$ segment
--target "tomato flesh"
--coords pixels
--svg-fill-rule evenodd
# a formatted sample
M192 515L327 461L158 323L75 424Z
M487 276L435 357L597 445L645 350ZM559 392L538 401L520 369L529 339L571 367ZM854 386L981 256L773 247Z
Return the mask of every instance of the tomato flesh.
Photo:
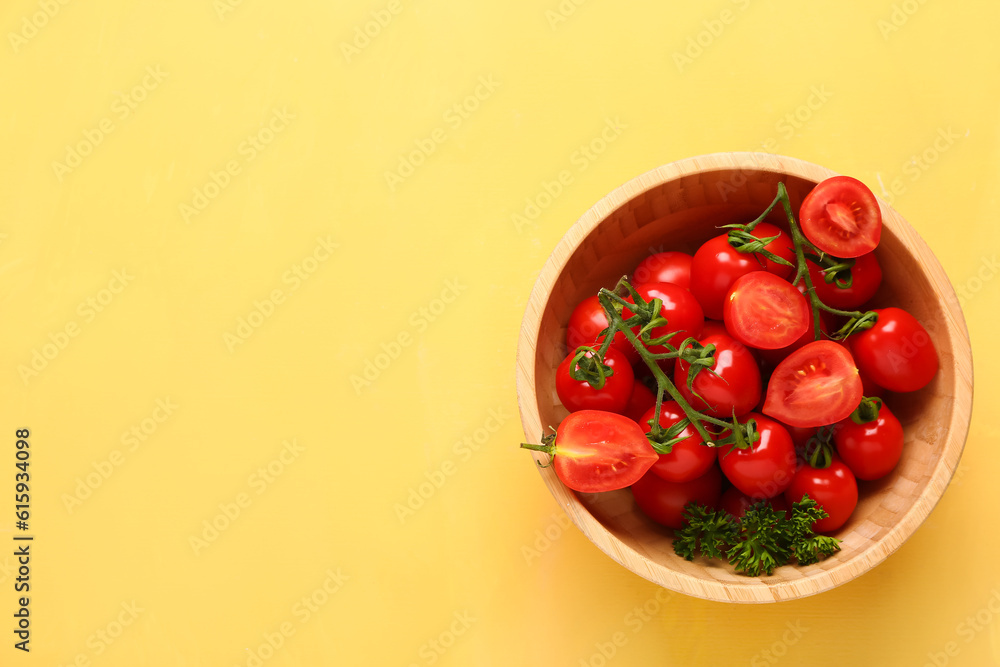
M724 303L724 322L731 335L745 345L762 349L778 349L792 345L807 332L811 318L809 305L804 296L788 282L766 271L756 271L744 275L734 282Z
M579 492L594 493L614 490L630 486L640 479L659 458L636 421L622 415L597 410L583 410L571 414L562 421L557 429L553 462L556 474L567 487Z
M877 200L869 188L859 180L845 176L837 176L825 180L814 187L802 202L799 215L801 228L807 239L821 251L840 258L855 258L870 252L879 244L882 225L881 213Z
M832 424L848 417L857 407L863 395L862 383L851 355L844 346L832 341L815 341L804 346L791 354L776 367L769 381L763 410L765 414L791 426L808 428Z

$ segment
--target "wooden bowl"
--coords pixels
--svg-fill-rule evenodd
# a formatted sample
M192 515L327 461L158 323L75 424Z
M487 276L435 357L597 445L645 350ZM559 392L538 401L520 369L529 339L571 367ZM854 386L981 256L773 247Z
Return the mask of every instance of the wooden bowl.
M883 283L873 302L877 306L894 304L912 313L928 330L940 357L940 370L931 384L918 392L890 396L888 401L904 426L905 444L901 462L889 476L875 482L859 482L861 497L852 518L835 536L842 540L842 551L812 566L782 566L770 576L756 578L737 575L728 563L699 559L689 562L673 554L672 532L647 519L637 508L628 489L602 494L578 494L564 487L551 468L538 468L547 486L575 524L607 555L637 574L664 587L695 597L725 602L758 603L788 600L823 592L859 576L891 555L922 523L943 494L957 466L968 432L972 401L972 359L967 330L955 292L931 250L908 223L886 203L880 200L884 226L877 254L884 273ZM779 180L787 186L794 211L814 185L835 172L797 159L757 153L724 153L686 159L660 167L629 181L600 200L569 229L544 266L528 302L520 334L516 371L519 405L526 441L536 442L568 414L555 393L554 373L566 353L565 338L567 321L575 305L602 287L611 287L650 253L668 250L692 252L705 240L720 233L716 226L753 220L773 200ZM774 220L783 220L779 205ZM535 453L536 462L548 457Z

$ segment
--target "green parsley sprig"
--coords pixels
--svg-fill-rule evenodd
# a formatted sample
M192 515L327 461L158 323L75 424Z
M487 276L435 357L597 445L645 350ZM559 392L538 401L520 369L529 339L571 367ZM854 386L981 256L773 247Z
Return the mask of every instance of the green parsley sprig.
M684 513L685 525L675 533L674 549L677 554L690 561L698 554L708 558L726 558L740 574L751 576L770 575L778 567L794 559L801 565L811 564L840 550L838 538L813 534L812 525L828 514L807 495L793 505L791 518L787 518L783 512L777 512L764 500L749 507L739 521L723 510L717 510L693 503L687 506Z

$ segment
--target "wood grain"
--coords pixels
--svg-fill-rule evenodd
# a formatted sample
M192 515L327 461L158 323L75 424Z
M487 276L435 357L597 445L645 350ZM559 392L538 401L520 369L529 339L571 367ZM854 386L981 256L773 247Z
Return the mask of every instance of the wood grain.
M607 555L637 574L664 587L696 597L727 602L760 603L794 599L823 592L855 578L885 560L920 526L946 490L965 446L971 414L973 378L971 352L966 325L955 293L937 259L919 235L897 212L880 200L884 226L877 254L885 277L874 304L900 306L913 314L928 331L940 357L940 371L931 384L920 391L887 399L904 426L905 442L902 460L892 475L873 483L860 482L861 500L851 520L835 535L842 540L842 552L809 567L784 566L768 577L754 578L737 575L728 564L702 561L687 562L672 553L672 532L655 524L639 513L628 490L596 495L576 494L562 485L551 468L539 469L547 486L575 524ZM785 183L795 210L814 184L836 173L797 159L757 153L723 153L691 158L660 167L629 181L599 201L569 229L544 266L529 299L520 332L516 369L519 406L526 439L538 442L548 425L556 426L567 413L554 392L554 371L565 355L565 326L576 303L603 287L611 287L646 255L663 250L693 251L703 241L719 233L716 226L752 220L773 200L779 180Z

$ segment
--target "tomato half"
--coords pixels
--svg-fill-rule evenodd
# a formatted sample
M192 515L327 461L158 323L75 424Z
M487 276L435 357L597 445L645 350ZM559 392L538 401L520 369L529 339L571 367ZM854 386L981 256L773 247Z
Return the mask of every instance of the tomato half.
M640 283L672 283L686 289L690 288L692 255L677 251L669 251L654 254L643 260L637 267L633 273L633 284Z
M690 364L681 359L677 362L674 372L674 382L678 390L694 409L719 418L731 418L735 410L736 416L742 416L755 408L760 400L762 389L761 374L756 360L748 349L729 335L714 335L701 338L699 342L705 345L715 345L715 363L711 368L715 375L707 370L699 371L693 382L694 393L688 389L688 379ZM695 392L705 400L696 397Z
M665 526L676 529L680 528L684 525L683 512L684 508L688 503L693 502L713 508L717 503L721 494L722 477L717 466L712 466L704 475L691 481L680 483L668 482L652 472L647 473L630 488L640 510L651 519Z
M844 288L837 286L836 281L827 284L824 279L824 272L813 262L807 260L807 265L816 294L821 301L828 306L843 310L853 310L859 308L875 295L882 281L882 271L879 263L874 253L867 253L857 258L850 272L851 276L851 286Z
M584 410L568 415L559 425L556 435L553 462L555 472L566 486L579 492L594 493L618 489L635 484L659 458L636 422L625 416L602 411Z
M916 391L927 385L937 373L939 362L935 347L927 331L914 317L902 309L892 307L875 310L878 316L876 324L869 329L856 333L850 337L851 348L860 369L864 372L878 385L891 391L902 392Z
M818 533L829 533L842 527L850 517L856 507L858 498L858 489L856 480L850 469L841 461L835 458L831 465L824 469L816 469L805 463L797 472L791 484L785 493L785 497L789 504L798 503L806 493L830 516L813 524L813 530Z
M890 473L900 460L904 444L904 433L900 422L883 402L875 421L859 425L850 418L843 420L836 425L833 434L833 439L840 457L859 480L876 480Z
M673 445L672 450L669 454L660 454L657 462L650 471L670 482L687 482L704 475L717 459L717 449L704 445L704 440L699 437L694 427L689 424L680 435L687 439ZM675 401L666 401L661 406L659 422L662 427L671 428L687 416ZM648 410L639 422L641 427L646 427L653 420L655 407Z
M836 257L847 258L859 257L875 249L880 239L882 220L879 205L872 191L862 181L846 176L836 176L820 182L804 199L800 208L800 225L807 239L820 250Z
M598 296L594 295L585 299L578 304L571 315L567 325L566 338L568 352L573 353L579 346L598 346L603 339L597 339L597 335L609 325L599 301ZM639 360L639 355L623 333L618 331L610 345L619 350L633 363Z
M862 384L851 355L845 347L833 341L815 341L804 346L790 355L776 367L769 381L763 409L764 413L786 424L799 427L811 427L832 424L848 417L859 404L863 395Z
M604 360L605 364L612 369L613 373L606 377L604 386L600 389L595 389L586 381L573 379L570 374L570 364L575 354L574 350L561 362L556 372L556 389L558 397L567 410L574 412L581 410L604 410L610 412L623 412L629 401L634 385L634 372L626 357L613 347L609 347Z
M804 296L788 282L766 271L755 271L740 277L733 284L724 303L724 321L727 329L734 338L751 347L765 349L776 349L790 346L807 332L810 320L810 307Z
M773 262L758 254L740 253L729 244L727 235L720 235L705 242L694 255L691 267L691 291L700 303L706 317L718 320L723 319L723 303L733 283L739 277L753 271L765 270L786 279L793 275L794 268ZM764 248L794 265L795 259L792 242L789 235L770 223L759 223L751 234L759 239L780 236Z
M704 321L704 315L698 302L687 289L671 283L646 283L633 286L640 297L648 302L655 298L661 299L662 305L660 313L668 322L668 326L655 328L651 331L651 339L674 332L678 332L667 341L676 348L686 337L700 337ZM666 352L667 348L663 346L649 346L650 351L656 353ZM625 320L635 314L625 307L623 314ZM638 333L639 327L633 330ZM632 301L629 296L626 301Z
M783 492L792 481L796 467L796 458L794 444L786 429L777 421L756 413L751 413L746 417L755 419L760 440L746 449L724 448L719 455L720 466L727 479L744 494L758 500L773 497Z

